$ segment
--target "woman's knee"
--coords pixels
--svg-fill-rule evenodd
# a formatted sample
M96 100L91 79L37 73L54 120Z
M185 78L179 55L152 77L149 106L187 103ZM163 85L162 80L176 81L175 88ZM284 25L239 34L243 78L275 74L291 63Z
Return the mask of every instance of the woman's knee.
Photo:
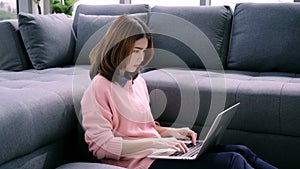
M226 151L241 152L251 152L251 151L247 146L241 145L224 145L223 147L223 151L227 152Z
M257 155L252 152L247 146L241 145L226 145L222 147L224 148L219 150L222 150L220 151L229 152L235 152L240 154L249 162L254 162L257 157Z
M229 163L230 167L228 168L235 169L252 169L251 165L249 164L248 163L246 159L240 154L236 152L229 152L227 153L230 158L230 165Z

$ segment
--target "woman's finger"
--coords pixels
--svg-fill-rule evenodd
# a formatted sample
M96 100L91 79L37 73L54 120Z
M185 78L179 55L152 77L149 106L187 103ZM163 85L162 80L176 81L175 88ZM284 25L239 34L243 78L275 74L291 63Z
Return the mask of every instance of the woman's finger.
M184 152L184 153L188 152L188 147L186 146L184 142L179 142L178 144L174 145L174 147L177 151Z
M187 135L190 139L191 141L192 139L192 143L195 145L196 145L197 133L193 132L195 131L190 130Z

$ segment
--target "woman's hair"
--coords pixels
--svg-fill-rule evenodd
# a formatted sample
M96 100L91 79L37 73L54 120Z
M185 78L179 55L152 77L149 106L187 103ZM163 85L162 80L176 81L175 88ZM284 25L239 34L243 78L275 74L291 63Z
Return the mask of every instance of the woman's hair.
M152 36L147 25L140 19L138 17L126 15L122 15L115 20L114 20L105 35L102 39L92 50L90 54L91 69L90 70L90 78L92 79L99 73L107 79L113 81L114 74L119 74L119 69L125 68L126 61L125 59L132 54L134 47L136 41L143 38L147 38L148 42L147 50L145 52L145 56L141 66L147 65L151 60L153 56L153 43ZM140 70L140 68L133 74L135 79Z

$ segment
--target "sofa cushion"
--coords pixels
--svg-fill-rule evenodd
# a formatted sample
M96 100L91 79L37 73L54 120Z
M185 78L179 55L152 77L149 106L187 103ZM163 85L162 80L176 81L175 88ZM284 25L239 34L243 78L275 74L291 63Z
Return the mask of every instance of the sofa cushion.
M267 3L268 4L260 3L242 3L237 5L234 12L234 16L232 28L231 42L229 51L228 64L228 68L233 69L256 71L271 71L300 73L300 50L299 46L300 42L300 19L300 4L294 3L281 3L277 4Z
M116 15L136 13L147 13L149 10L149 6L140 4L134 5L121 4L107 5L89 5L80 4L77 8L74 16L73 27L74 31L77 37L78 30L79 18L79 14L92 15L112 15L110 16ZM81 42L81 38L80 36L78 42L75 44L79 43L76 47L75 56L73 62L77 64L83 64L89 63L88 58L89 52L94 45L96 44L95 42L90 45L87 45L87 49L81 52L84 52L82 53L83 59L80 58L77 63L77 59L81 49L78 49L86 42ZM102 24L98 23L97 23L98 26ZM90 30L93 28L87 28Z
M159 68L164 67L206 68L217 69L223 69L224 62L226 61L232 14L230 8L226 6L202 7L176 7L156 6L152 8L149 22L149 26L153 35L155 51L155 56L150 65L150 66Z
M170 124L180 123L191 126L196 125L200 126L203 125L207 114L210 110L215 111L221 110L231 105L236 102L242 102L236 114L236 118L233 119L229 128L232 128L245 131L287 135L296 137L300 136L300 129L298 123L300 119L300 114L297 113L300 108L299 100L300 88L299 74L289 73L259 72L254 72L227 70L224 72L211 72L203 70L197 70L193 71L186 69L176 69L167 68L150 71L142 74L147 83L147 86L150 93L151 103L153 116L162 122L166 122Z
M124 4L104 5L89 5L79 4L77 8L74 17L73 28L75 32L76 35L77 31L78 21L79 13L80 13L88 15L119 15L127 13L127 14L134 13L146 13L149 11L149 7L148 5L140 4L132 5Z
M30 59L35 69L43 69L51 67L60 66L66 65L72 63L73 57L73 53L75 42L74 36L72 30L72 19L67 17L65 14L59 14L37 15L25 13L19 13L19 26L22 37L27 51Z
M108 28L114 19L115 20L119 15L88 15L82 14L80 13L78 17L77 36L75 52L76 64L86 64L86 65L90 64L89 59L89 54L93 47L102 39ZM147 13L137 13L135 14L130 14L131 16L135 16L140 18L147 23ZM85 44L89 39L92 35L94 35L93 36L89 42L88 42L86 46Z
M12 20L0 21L0 43L1 41L0 50L0 69L3 70L21 71L32 67L24 46L18 27L18 22L15 18L15 20Z
M0 119L0 143L0 165L11 160L22 156L28 154L41 147L61 139L74 130L78 121L74 112L74 108L78 107L81 96L86 88L81 86L89 78L88 74L89 68L81 68L68 67L64 68L51 68L40 70L31 69L18 72L11 72L0 70L0 112L1 110Z
M225 133L223 137L226 141L226 144L243 144L249 146L260 156L280 168L297 168L296 156L300 149L299 145L300 127L299 123L300 119L299 108L300 110L300 74L281 72L260 72L229 70L223 72L219 71L196 70L164 68L147 72L141 74L145 80L150 94L151 111L154 117L161 125L165 126L182 127L187 126L193 128L198 134L201 140L206 133L201 130L204 123L209 124L213 116L225 108L237 102L241 104L227 129L230 133Z
M77 159L76 155L74 152L77 148L76 140L74 132L70 131L64 138L58 139L48 144L46 144L28 153L21 156L16 156L12 159L4 163L0 163L0 169L53 169L61 165L74 160L75 159ZM24 149L20 149L21 152Z
M104 164L98 163L96 163L79 162L78 162L73 162L75 163L71 163L65 164L55 169L125 169L120 167Z

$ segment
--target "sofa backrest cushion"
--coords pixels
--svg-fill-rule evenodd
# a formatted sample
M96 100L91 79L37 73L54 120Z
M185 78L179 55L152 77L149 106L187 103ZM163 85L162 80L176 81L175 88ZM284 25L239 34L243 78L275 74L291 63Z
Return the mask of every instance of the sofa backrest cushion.
M73 62L77 64L85 64L89 64L88 57L89 52L88 54L86 50L84 54L88 56L83 57L85 58L80 58L77 63L77 59L83 46L90 36L96 31L109 22L114 18L109 17L109 16L118 16L123 14L144 13L148 13L149 11L149 6L147 5L142 4L132 5L124 4L102 5L90 5L80 4L77 8L74 16L73 27L75 33L77 37L76 44L75 54ZM110 15L107 17L100 18L91 18L91 16L86 17L82 15L81 16L78 14L91 15ZM83 32L81 32L83 27L88 29ZM91 27L96 25L97 29L87 27ZM83 24L89 24L85 26ZM79 25L80 23L80 27L79 29Z
M148 5L140 4L133 5L125 4L104 5L91 5L79 4L77 8L74 17L73 28L75 32L76 33L77 33L78 19L80 12L81 14L92 15L117 15L135 13L146 13L149 11L149 7Z
M149 26L153 35L155 51L155 56L149 66L161 68L162 67L178 67L199 68L222 69L226 60L228 48L231 23L232 14L231 9L227 6L215 6L183 7L155 6L151 9L151 13L149 21Z
M88 15L82 14L80 13L78 17L77 35L76 46L75 50L76 64L85 65L89 65L90 63L89 58L89 54L90 52L93 48L103 37L107 31L113 20L114 20L120 15ZM148 13L136 13L134 14L127 14L130 16L135 16L140 18L145 22L147 22L147 18Z
M32 64L35 69L43 69L51 67L62 66L67 65L72 63L75 43L75 38L72 29L72 19L67 17L65 14L58 14L38 15L26 13L19 13L19 27L23 41Z
M19 71L27 69L32 68L32 66L29 59L20 34L18 27L18 20L16 19L12 19L14 20L10 20L0 21L0 44L1 42L0 49L0 69L3 70Z
M294 3L241 3L236 6L233 19L231 40L228 59L228 68L231 69L254 71L260 72L265 71L272 71L285 72L300 73L300 8L300 4Z

